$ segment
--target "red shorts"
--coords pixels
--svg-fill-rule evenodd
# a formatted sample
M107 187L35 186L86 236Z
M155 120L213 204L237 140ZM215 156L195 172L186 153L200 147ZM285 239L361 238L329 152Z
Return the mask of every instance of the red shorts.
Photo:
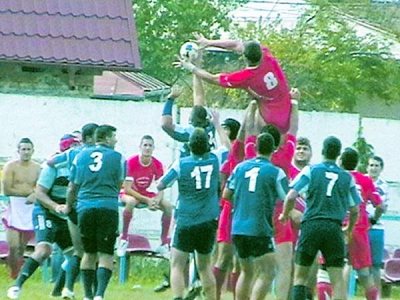
M232 243L231 228L232 230L232 207L233 209L232 203L224 199L221 199L221 203L222 209L220 215L218 226L217 235L217 242Z
M292 236L292 228L290 220L285 223L282 222L278 219L280 214L283 212L283 201L277 201L276 206L275 204L273 219L274 232L274 236L275 244L281 244L287 242L292 242L293 237Z
M357 228L357 227L353 229L353 237L352 242L348 244L347 249L348 249L349 259L354 269L357 270L368 267L372 266L372 262L370 244L368 232L365 228Z

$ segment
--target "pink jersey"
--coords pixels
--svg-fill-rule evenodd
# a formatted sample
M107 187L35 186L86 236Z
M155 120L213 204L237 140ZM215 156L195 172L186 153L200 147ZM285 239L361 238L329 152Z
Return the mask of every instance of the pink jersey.
M126 180L133 180L132 188L143 195L149 194L147 190L153 181L158 179L163 176L164 172L162 163L160 161L153 157L151 163L145 167L140 161L140 155L135 155L127 160L127 173Z
M219 82L220 86L228 88L238 88L246 90L252 97L257 99L260 113L266 123L272 124L279 128L282 133L286 133L289 128L291 108L291 99L288 84L284 73L276 60L267 48L262 46L263 55L261 64L254 68L250 67L233 73L225 73L220 75Z
M382 204L382 200L371 178L366 175L356 171L349 172L352 174L355 180L357 188L359 191L363 200L359 206L359 216L355 227L358 228L368 229L370 225L367 211L366 207L369 201L375 206Z

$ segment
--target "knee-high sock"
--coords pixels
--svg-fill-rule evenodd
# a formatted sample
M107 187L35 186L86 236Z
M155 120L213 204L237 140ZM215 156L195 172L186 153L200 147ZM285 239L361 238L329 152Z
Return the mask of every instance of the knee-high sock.
M40 263L32 258L30 256L26 261L22 267L20 274L18 277L15 285L19 287L23 287L22 286L27 279L33 274L40 265Z
M93 289L92 291L94 281L95 281L96 270L86 269L82 269L81 272L82 276L82 280L84 291L85 297L92 299L93 297Z
M131 220L133 215L132 211L130 211L126 209L124 209L123 214L123 225L122 230L121 239L127 240L128 238L128 232Z
M171 216L164 213L163 214L161 220L161 228L162 226L161 235L161 241L162 245L169 244L170 242L169 234L169 230L171 222Z
M293 287L292 294L292 300L305 300L306 298L306 287L302 285L296 285Z
M226 278L227 272L226 272L215 266L213 267L213 271L216 281L217 300L219 300L221 296L222 287L224 283Z
M53 290L52 294L54 295L61 294L63 288L64 288L66 280L66 271L61 268L61 269L58 274L58 276L56 279Z
M98 284L95 296L99 296L104 297L105 291L107 287L111 277L112 273L112 271L103 267L101 267L97 269L97 280Z
M66 275L66 288L68 288L68 290L73 291L75 282L78 275L79 275L80 269L80 263L81 259L79 256L73 255L75 256L69 257L68 265L69 263L69 270Z

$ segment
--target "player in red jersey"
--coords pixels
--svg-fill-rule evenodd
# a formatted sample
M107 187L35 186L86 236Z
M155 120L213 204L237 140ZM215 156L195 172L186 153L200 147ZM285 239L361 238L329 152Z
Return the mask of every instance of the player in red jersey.
M154 139L148 135L144 135L141 140L140 147L141 153L133 156L127 160L127 176L124 182L124 190L119 198L126 204L123 214L123 227L117 254L122 256L126 249L128 233L129 225L133 215L133 209L136 207L147 207L152 210L160 209L163 213L161 221L162 228L161 233L161 245L168 246L169 242L168 234L171 221L172 207L171 203L163 198L163 192L156 193L148 190L152 183L162 177L164 173L162 163L152 156L154 149Z
M210 40L201 35L196 35L197 42L203 47L213 46L222 48L242 54L245 60L247 68L232 73L212 74L196 66L192 63L184 59L174 65L184 68L192 72L206 82L228 88L239 88L247 91L252 98L257 100L260 113L265 122L274 125L283 133L287 132L289 128L291 105L291 101L288 84L284 73L275 57L270 53L269 49L255 41L251 41L244 43L240 41L228 40Z
M359 217L353 229L352 241L351 239L348 243L348 250L351 266L357 271L359 284L364 288L366 300L376 300L379 296L378 289L375 285L370 269L372 262L370 245L368 233L370 223L366 207L369 201L376 207L374 219L378 220L384 210L382 200L371 179L367 176L354 170L358 163L358 152L351 148L346 148L341 156L341 166L352 174L363 201L359 206Z

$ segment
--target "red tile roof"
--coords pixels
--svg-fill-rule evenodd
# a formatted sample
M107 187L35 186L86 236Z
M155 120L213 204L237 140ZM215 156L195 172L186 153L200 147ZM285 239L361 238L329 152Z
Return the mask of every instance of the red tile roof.
M125 70L136 70L141 68L136 30L133 18L132 0L76 0L72 1L64 0L0 0L0 61L19 61L62 65L66 64L79 66L100 67L104 69Z

